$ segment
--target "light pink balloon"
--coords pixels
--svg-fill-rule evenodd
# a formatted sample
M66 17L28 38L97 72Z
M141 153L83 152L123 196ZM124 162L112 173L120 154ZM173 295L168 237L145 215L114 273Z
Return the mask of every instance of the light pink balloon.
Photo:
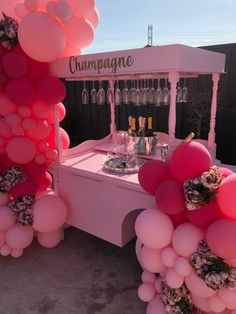
M195 295L192 292L191 297L192 295L193 304L202 311L207 312L207 313L211 311L211 310L208 303L208 298L203 297L199 297Z
M150 301L147 307L146 314L165 314L167 313L165 309L165 307L161 299L160 298L159 294L158 296L157 296Z
M184 277L182 276L178 273L172 268L171 268L167 271L165 279L166 281L166 282L171 288L176 289L180 288L183 285L184 281Z
M57 59L63 51L65 47L65 35L63 30L61 26L58 21L49 15L43 12L33 12L24 17L19 24L18 33L18 38L21 46L24 51L28 55L33 59L44 62L51 62Z
M185 283L187 287L190 291L192 293L199 297L204 298L210 297L216 294L216 291L212 289L205 284L204 280L199 277L194 273L193 273L186 277L185 278Z
M11 251L11 248L6 244L4 244L0 250L0 254L3 256L6 256L10 255Z
M142 273L141 278L143 283L149 283L153 285L155 283L156 279L157 278L155 274L146 270Z
M23 249L29 246L33 240L33 231L32 227L28 226L24 226L19 224L16 224L11 228L6 231L6 243L13 249Z
M232 259L227 259L223 260L226 261L224 262L234 267L236 267L236 258Z
M170 243L173 232L173 225L169 217L165 214L161 212L156 209L148 209L141 212L137 218L135 222L135 230L137 236L143 244L151 248L162 248L166 246Z
M51 127L49 123L46 120L42 119L37 119L39 120L35 120L35 122L36 124L34 129L31 129L27 131L28 136L35 140L43 140L48 137L48 136L50 133Z
M32 12L36 11L38 7L37 2L37 0L24 0L24 3L25 7L28 11Z
M58 119L60 123L64 118L66 114L66 109L63 103L61 102L55 105L58 111ZM55 124L54 116L54 112L52 109L49 117L48 115L47 121L51 124Z
M40 245L46 248L53 248L55 247L61 242L62 238L62 230L61 228L51 232L47 233L43 233L37 232L37 239Z
M160 276L156 278L154 285L155 289L157 293L161 293L161 287L163 280L164 279Z
M236 289L232 290L225 288L223 288L218 291L218 296L222 301L228 309L232 310L236 310Z
M21 19L28 14L28 11L26 9L24 4L22 3L17 3L15 6L15 14L19 20L20 19Z
M11 256L17 258L21 256L22 256L23 252L23 250L21 249L13 249L11 252Z
M49 15L55 16L56 14L56 10L57 2L55 1L49 1L46 6L46 10Z
M0 110L0 114L3 116L5 116L16 111L17 106L12 102L9 99L6 95L4 92L4 94L0 92L0 104L1 102Z
M0 231L0 249L1 249L5 242L5 231Z
M161 250L160 255L162 261L165 266L169 267L173 267L176 259L178 256L174 249L171 247L166 247Z
M1 0L1 12L3 12L7 15L14 18L16 17L15 14L14 9L15 5L20 1L18 0Z
M81 55L81 49L78 47L76 47L72 45L67 42L66 41L66 45L64 50L62 54L63 58L64 57L76 56Z
M174 231L172 239L172 243L173 247L177 253L181 256L189 257L191 255L197 250L199 242L204 239L204 231L195 226L190 223L184 223L180 225L174 230Z
M55 11L56 16L63 21L68 21L70 20L72 16L72 12L70 6L67 2L61 1L56 4Z
M94 8L86 17L87 21L88 19L89 21L93 26L93 27L95 30L97 26L99 21L99 13L97 9L98 8Z
M154 287L149 283L144 283L140 285L138 289L138 295L140 299L144 302L150 302L154 297L156 293Z
M7 205L7 204L9 201L9 194L4 192L5 193L1 192L0 193L0 207Z
M15 113L9 113L6 117L6 123L7 121L8 125L13 126L19 126L17 125L21 124L21 118L19 114Z
M13 226L15 224L16 218L12 210L7 206L4 206L0 207L0 229L1 231L6 230Z
M89 46L92 42L94 38L94 29L91 23L87 20L83 18L72 18L66 25L67 27L65 28L66 36L67 39L69 44L76 47L83 48Z
M165 265L162 262L160 258L160 250L156 249L148 248L150 247L143 246L140 255L140 260L142 265L144 266L145 270L147 270L154 273L165 271L166 269Z
M15 137L11 139L10 139L6 147L6 151L8 156L12 161L16 163L23 164L27 163L33 160L35 156L36 152L36 146L34 142L30 139L26 137Z
M224 302L220 299L218 295L213 295L215 296L210 297L207 301L210 308L214 313L220 313L225 310L225 306L226 307Z
M41 232L52 232L58 229L63 226L66 221L67 217L67 208L65 204L61 198L57 196L51 195L44 195L37 199L32 208L34 219L33 227L36 231Z
M94 10L95 6L95 0L85 0L87 1L81 0L70 0L66 1L68 2L72 10L73 14L77 17L85 17L90 14L91 11Z
M187 258L183 257L178 257L175 261L174 266L174 270L175 268L176 272L185 277L185 276L189 276L193 271L193 270Z

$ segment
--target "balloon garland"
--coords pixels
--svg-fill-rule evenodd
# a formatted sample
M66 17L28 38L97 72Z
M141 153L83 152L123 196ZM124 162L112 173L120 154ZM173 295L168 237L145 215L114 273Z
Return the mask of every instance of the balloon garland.
M143 269L142 282L138 290L138 294L141 300L148 303L146 314L173 313L185 314L190 313L236 313L236 245L234 240L236 236L235 192L236 186L236 174L225 168L213 166L210 154L202 144L194 141L189 141L179 146L166 163L159 161L148 161L142 167L139 173L139 182L143 189L155 197L157 208L147 209L140 213L135 222L135 227L139 248L136 252L139 262Z
M58 156L58 152L55 145L54 106L58 107L59 123L65 117L65 108L62 102L66 94L65 86L58 78L50 76L49 63L60 57L81 53L81 49L89 45L94 37L94 29L97 25L99 17L94 0L83 1L79 0L51 1L47 0L26 0L22 2L15 0L1 0L2 19L0 17L0 254L4 256L10 255L17 258L23 254L23 250L29 246L35 237L43 247L52 248L59 244L62 238L62 229L67 219L67 208L65 202L51 190L52 178L48 168L54 163ZM69 147L69 135L60 127L60 135L64 149Z

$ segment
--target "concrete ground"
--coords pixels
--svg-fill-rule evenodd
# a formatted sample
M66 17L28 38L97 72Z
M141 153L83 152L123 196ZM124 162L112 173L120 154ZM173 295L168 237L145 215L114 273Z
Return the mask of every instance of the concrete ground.
M65 238L58 247L51 249L42 248L36 241L28 247L20 258L6 257L0 256L0 314L90 314L145 314L146 304L139 300L137 296L137 289L140 283L141 271L135 253L135 241L133 240L122 249L72 227L71 227L65 230Z

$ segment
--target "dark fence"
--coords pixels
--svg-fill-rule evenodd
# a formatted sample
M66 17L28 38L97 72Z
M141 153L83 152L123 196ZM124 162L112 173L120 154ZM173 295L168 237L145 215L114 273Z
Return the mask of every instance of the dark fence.
M219 83L218 104L216 123L217 158L225 163L236 164L236 142L234 138L236 129L236 43L216 46L202 47L201 48L226 54L226 65L225 69L226 73L222 75ZM66 108L66 117L60 124L69 134L71 141L71 148L88 139L99 139L109 134L110 122L110 109L107 101L104 105L92 104L82 104L82 96L83 82L74 82L64 81L68 92L63 102ZM209 128L211 98L212 80L210 75L201 77L197 79L187 79L186 83L188 90L188 101L185 103L178 103L176 113L176 137L183 138L191 131L195 132L198 138L207 139ZM154 131L167 132L168 128L168 115L169 107L168 105L157 107L153 104L137 106L133 104L122 104L116 107L116 124L118 130L127 130L128 126L128 116L132 115L136 117L152 115L153 119L153 127ZM86 82L87 91L91 92L92 86L92 82ZM106 92L109 83L103 81L103 86ZM94 82L96 90L99 89L98 82ZM164 87L164 80L160 80L161 87ZM154 81L154 87L157 88L157 81ZM184 84L182 78L180 85ZM123 88L121 81L120 88Z

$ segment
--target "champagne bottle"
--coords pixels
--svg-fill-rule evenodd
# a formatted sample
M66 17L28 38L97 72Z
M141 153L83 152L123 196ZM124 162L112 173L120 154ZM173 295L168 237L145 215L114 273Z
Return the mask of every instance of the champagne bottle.
M146 136L149 137L154 136L153 133L152 122L152 118L150 115L147 119L147 129Z
M146 118L145 118L141 116L140 116L138 120L139 124L139 128L137 136L142 137L146 136L145 135L145 128Z
M183 141L182 143L184 143L191 140L195 137L195 133L194 132L190 132L187 136Z

